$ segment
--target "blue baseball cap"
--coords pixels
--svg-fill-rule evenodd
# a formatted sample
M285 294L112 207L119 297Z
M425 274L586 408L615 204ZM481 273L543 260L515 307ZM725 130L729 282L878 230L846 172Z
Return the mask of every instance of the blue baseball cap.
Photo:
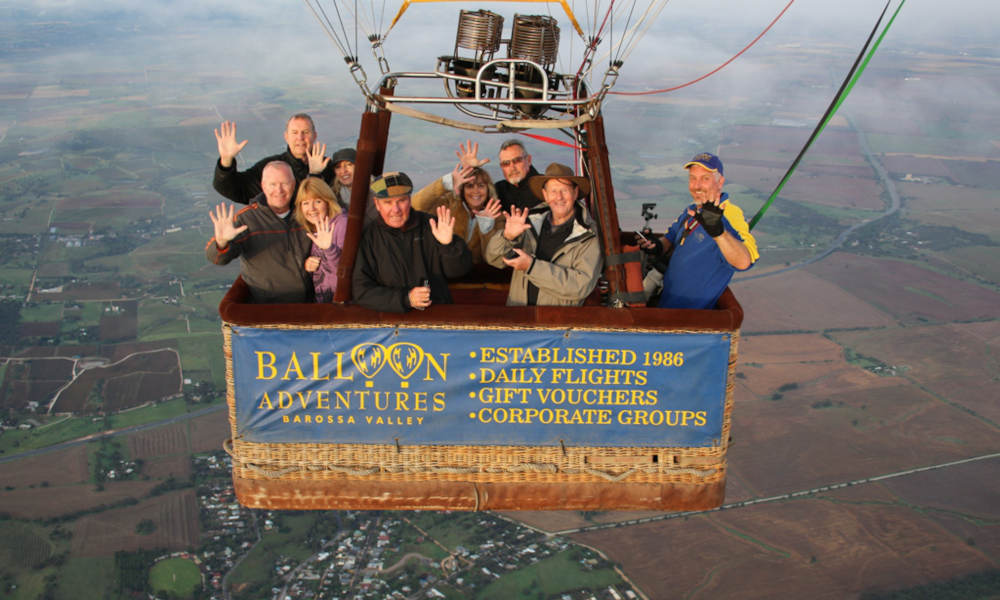
M718 172L720 176L724 176L722 161L715 155L707 152L703 152L696 155L688 162L684 166L685 170L694 165L698 165L712 172Z

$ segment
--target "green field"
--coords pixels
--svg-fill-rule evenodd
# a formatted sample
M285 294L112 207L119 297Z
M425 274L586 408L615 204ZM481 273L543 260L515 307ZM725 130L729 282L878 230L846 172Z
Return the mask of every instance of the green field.
M578 550L566 550L527 567L503 576L479 591L474 598L485 600L497 598L550 598L562 593L578 590L596 591L623 582L617 573L609 568L585 570L575 556Z
M231 585L235 586L242 583L254 585L270 580L273 564L281 557L291 557L298 561L303 561L314 553L304 543L307 532L317 517L308 513L300 515L290 515L286 513L281 516L282 524L290 530L286 534L275 530L263 532L261 542L254 546L237 568L231 573Z
M54 544L49 541L47 529L28 523L15 521L0 521L0 572L10 576L17 587L12 590L2 590L0 596L14 600L41 598L44 594L46 577L54 574L54 568L44 566L44 562L56 551Z
M188 559L180 558L170 558L158 562L150 570L150 585L154 593L168 592L177 598L191 598L196 587L201 584L201 576L198 566Z
M195 335L184 336L178 340L178 349L181 356L182 367L186 376L193 376L196 372L208 370L211 375L211 380L219 389L224 388L225 382L225 366L222 348L223 342L220 329L216 329L214 332Z
M63 306L61 302L41 302L37 303L33 302L26 306L23 306L20 311L21 320L25 322L43 322L58 321L63 318Z
M106 598L115 598L117 594L115 587L115 566L113 557L71 557L59 570L59 578L55 596L56 600L100 600Z
M118 429L166 419L186 413L187 409L185 401L181 398L176 398L158 404L119 413L110 417L111 428Z
M0 454L14 454L28 450L41 448L101 431L103 427L103 420L89 417L63 419L57 416L52 424L25 431L21 430L9 431L0 437Z
M144 341L177 337L187 335L187 330L184 315L188 311L179 305L167 304L158 299L148 299L140 302L138 312L138 337Z
M482 538L481 527L478 523L483 517L474 513L454 513L444 516L434 513L422 512L414 515L411 519L413 523L428 533L428 535L451 550L460 545L471 546L475 540Z
M26 293L32 277L32 269L25 267L19 267L7 264L0 268L0 284L6 293L22 296Z

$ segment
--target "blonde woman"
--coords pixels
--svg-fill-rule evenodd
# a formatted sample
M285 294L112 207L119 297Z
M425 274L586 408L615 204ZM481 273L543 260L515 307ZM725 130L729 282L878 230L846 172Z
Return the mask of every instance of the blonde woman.
M337 269L343 248L346 231L347 216L342 210L335 198L334 192L327 183L316 177L308 177L299 184L295 210L295 219L308 231L307 235L312 242L311 254L305 261L305 271L312 273L316 302L332 302L337 285Z

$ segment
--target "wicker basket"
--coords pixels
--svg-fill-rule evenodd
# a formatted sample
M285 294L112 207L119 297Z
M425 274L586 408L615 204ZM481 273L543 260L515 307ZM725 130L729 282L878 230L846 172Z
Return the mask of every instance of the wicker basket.
M739 325L743 311L728 291L715 311L534 307L521 309L455 305L418 314L384 315L358 308L326 305L253 306L241 303L239 280L219 308L223 317L228 403L232 438L224 446L232 457L234 486L239 501L249 507L275 509L455 509L459 510L620 509L688 510L718 507L723 501ZM282 332L367 327L460 328L469 323L501 330L570 328L575 331L615 331L721 335L728 343L728 362L725 366L720 434L711 444L695 446L592 446L566 443L539 445L483 444L479 445L382 443L299 443L250 441L238 425L232 342L234 326L249 326Z

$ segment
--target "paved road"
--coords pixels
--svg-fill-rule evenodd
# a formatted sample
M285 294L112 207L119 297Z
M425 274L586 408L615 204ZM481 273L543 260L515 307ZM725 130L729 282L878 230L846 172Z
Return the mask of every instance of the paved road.
M878 216L855 224L845 230L822 252L802 262L780 269L759 274L754 274L734 277L733 282L739 282L772 276L806 266L822 260L840 248L853 232L861 227L885 218L898 212L901 206L900 196L894 182L882 164L873 154L863 132L856 130L859 142L867 160L875 170L888 193L891 201L885 212Z
M216 412L227 408L226 403L220 403L196 411L157 421L108 431L100 432L72 440L37 449L0 457L0 464L64 449L69 448L101 439L130 434L181 422Z

